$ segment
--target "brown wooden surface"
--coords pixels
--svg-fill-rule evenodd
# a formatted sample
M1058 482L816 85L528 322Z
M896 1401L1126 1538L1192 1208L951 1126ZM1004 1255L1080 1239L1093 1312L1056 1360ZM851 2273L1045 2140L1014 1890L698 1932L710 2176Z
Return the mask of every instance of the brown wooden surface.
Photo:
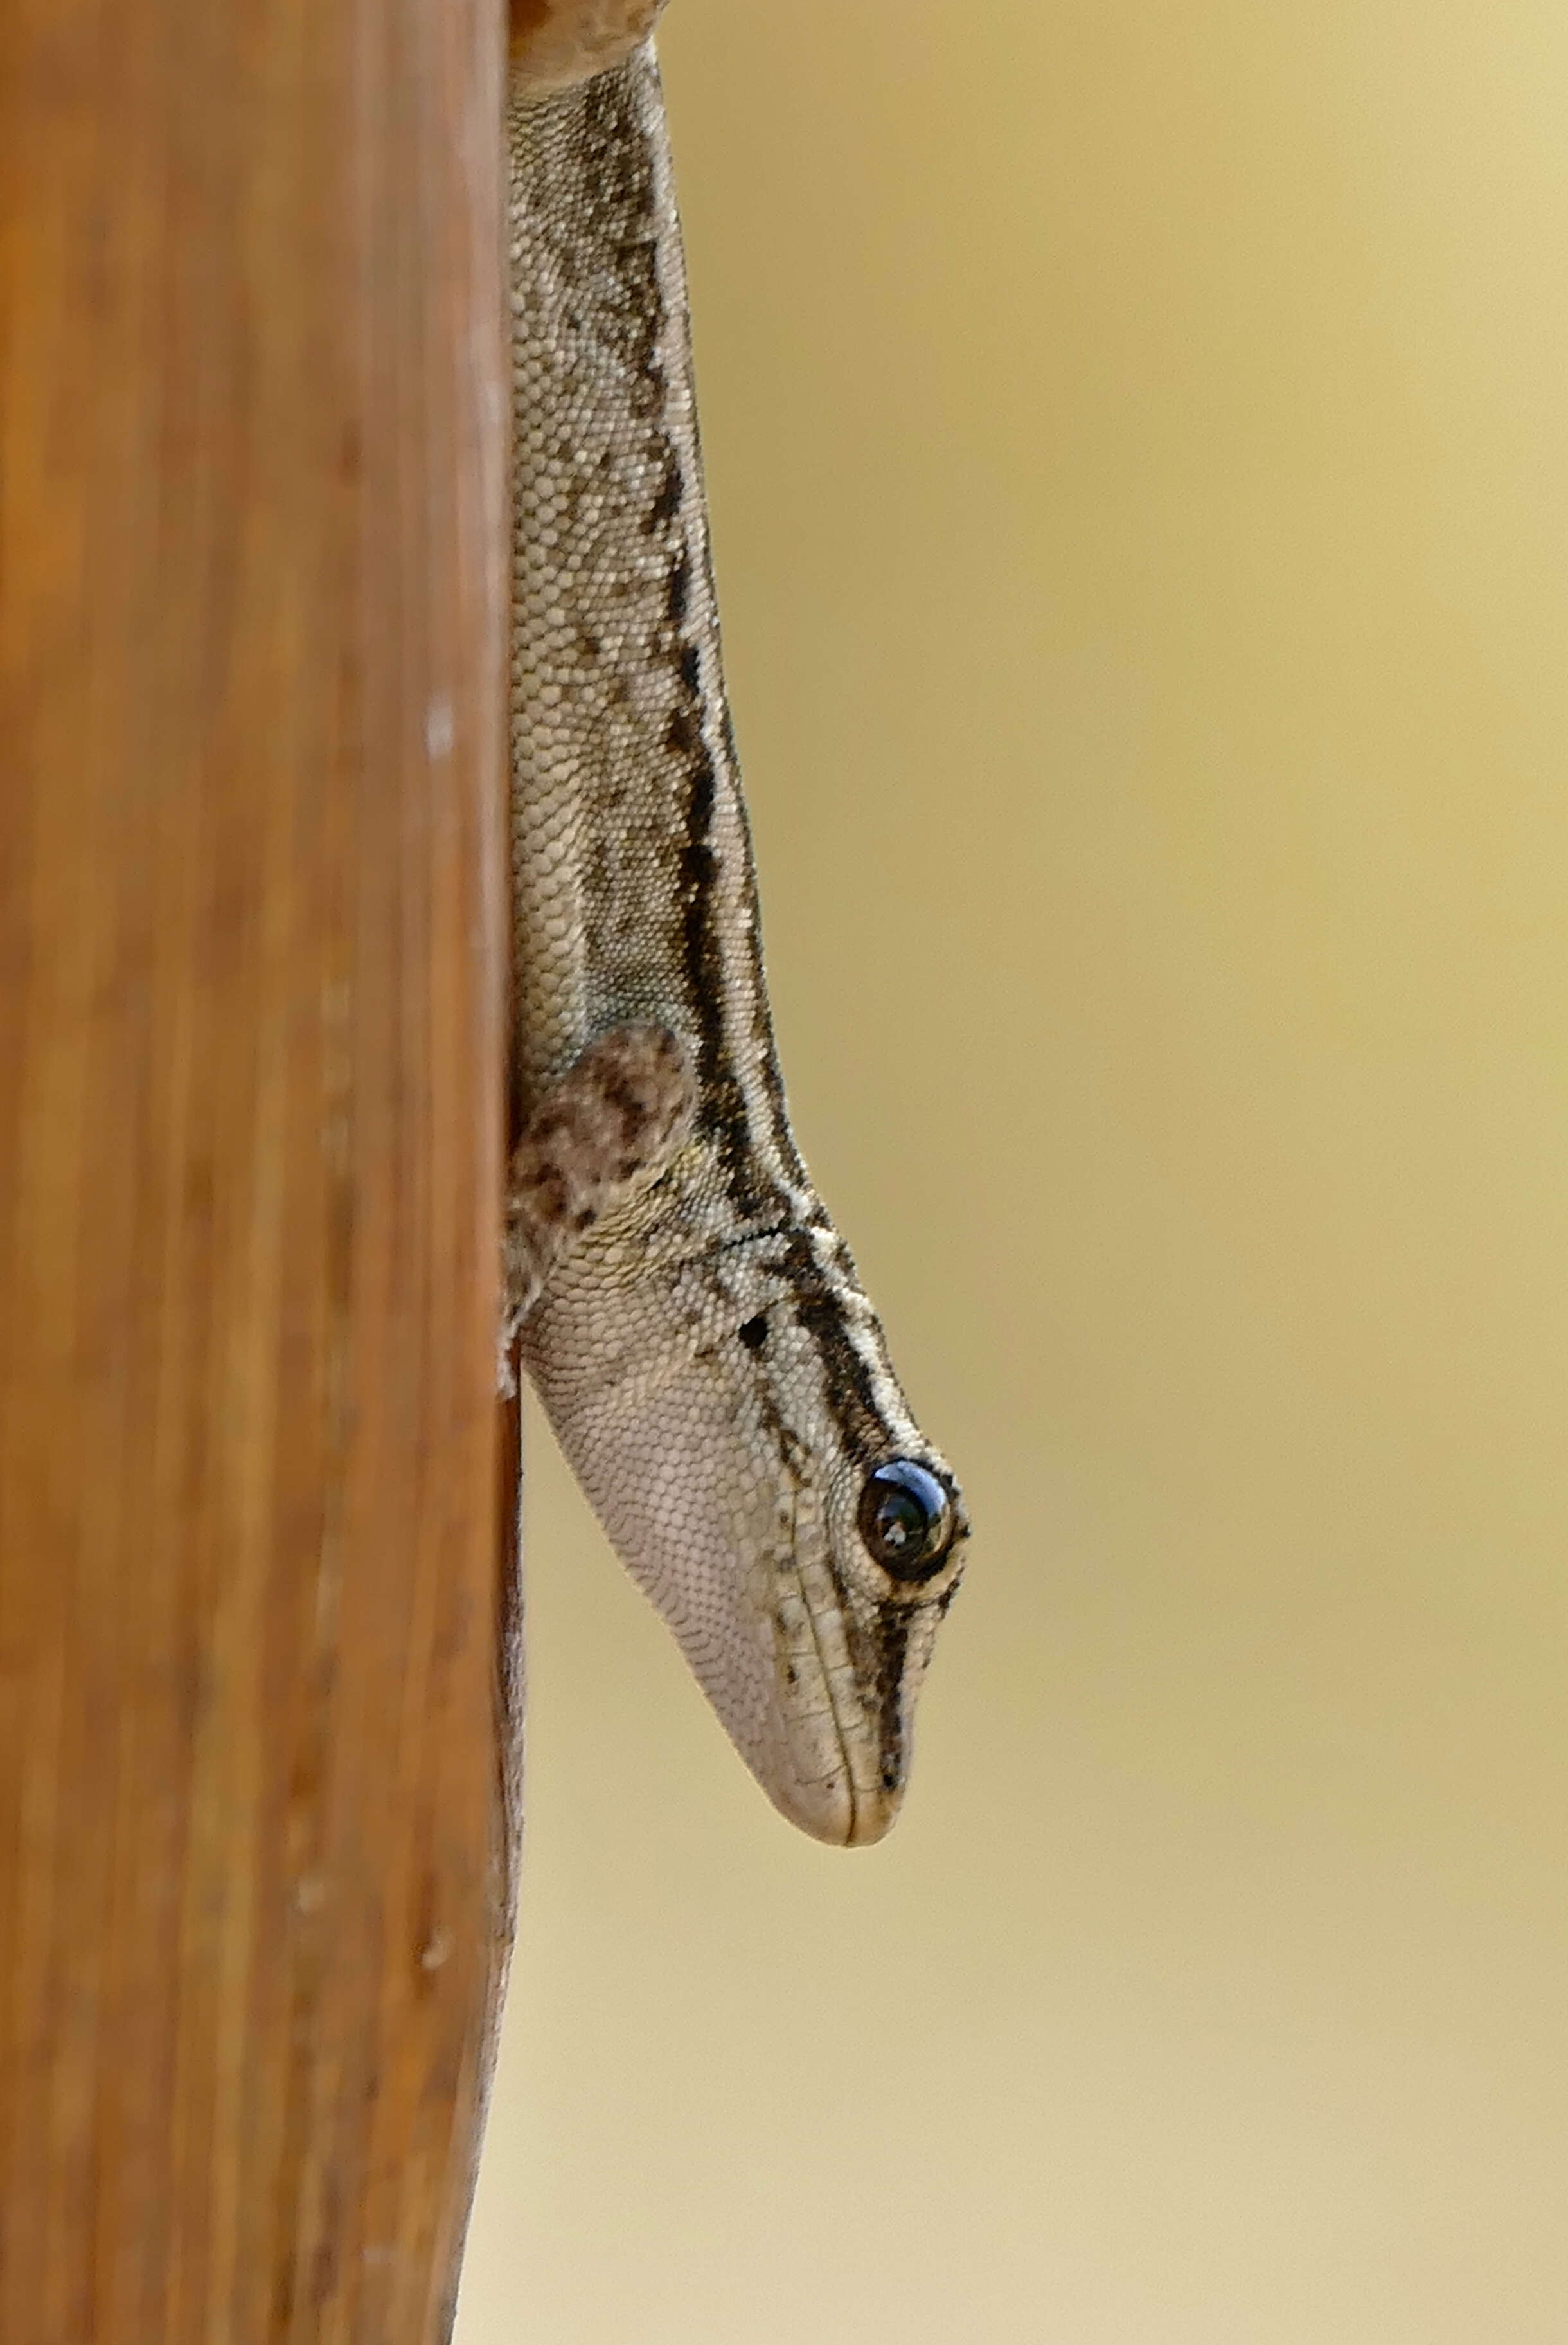
M502 893L499 9L477 0L8 0L0 16L0 2258L4 2345L235 2345L288 2338L410 2345L444 2333L467 2200L487 2014L506 1922L496 1784L497 1426L492 1387L501 1122Z

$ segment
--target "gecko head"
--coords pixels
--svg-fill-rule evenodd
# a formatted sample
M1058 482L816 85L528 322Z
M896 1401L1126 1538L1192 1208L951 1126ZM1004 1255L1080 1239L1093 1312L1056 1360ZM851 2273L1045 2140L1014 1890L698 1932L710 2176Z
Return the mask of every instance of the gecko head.
M551 1288L524 1335L524 1355L568 1457L622 1562L663 1615L736 1748L777 1809L816 1839L842 1846L876 1842L895 1822L908 1776L915 1705L937 1630L959 1583L968 1525L956 1479L914 1424L886 1358L879 1325L851 1276L824 1281L819 1261L832 1233L812 1242L811 1276L774 1241L729 1249L714 1263L683 1268L678 1307L663 1281L607 1276L605 1264L574 1265ZM646 1318L652 1291L661 1298L652 1342Z

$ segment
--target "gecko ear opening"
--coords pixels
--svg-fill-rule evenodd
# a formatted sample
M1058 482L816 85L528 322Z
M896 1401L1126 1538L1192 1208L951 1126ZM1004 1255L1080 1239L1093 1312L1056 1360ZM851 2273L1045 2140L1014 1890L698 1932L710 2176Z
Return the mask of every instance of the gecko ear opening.
M528 94L567 88L620 63L650 33L665 0L510 0L509 46L513 80Z

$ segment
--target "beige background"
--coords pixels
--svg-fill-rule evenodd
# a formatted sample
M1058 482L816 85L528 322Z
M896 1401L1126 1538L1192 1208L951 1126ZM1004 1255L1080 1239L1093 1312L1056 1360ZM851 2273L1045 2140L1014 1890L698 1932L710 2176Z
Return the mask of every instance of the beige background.
M471 2345L1562 2345L1568 2333L1568 1924L1563 1457L1568 1347L1568 796L1564 796L1568 351L1568 26L1559 0L797 0L790 8L677 0L663 43L690 241L705 431L733 695L755 817L776 1011L803 1142L880 1302L914 1400L966 1477L977 1528L969 1579L933 1671L907 1814L885 1849L845 1857L791 1835L742 1774L653 1618L621 1579L536 1426L531 1495L531 1825L521 1940L458 2337Z

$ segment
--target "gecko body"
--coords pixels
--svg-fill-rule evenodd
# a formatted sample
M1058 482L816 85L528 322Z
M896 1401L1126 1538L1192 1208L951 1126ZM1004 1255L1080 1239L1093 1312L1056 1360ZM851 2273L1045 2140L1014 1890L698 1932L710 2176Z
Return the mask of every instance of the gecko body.
M516 1076L524 1119L509 1198L508 1297L524 1365L618 1555L659 1609L738 1749L778 1808L819 1839L853 1845L879 1839L895 1815L907 1773L914 1701L961 1568L967 1522L955 1477L913 1420L851 1257L810 1182L791 1132L765 995L753 859L723 681L691 370L683 262L648 0L530 1L529 23L516 19L508 118L510 287L514 416L511 727Z

